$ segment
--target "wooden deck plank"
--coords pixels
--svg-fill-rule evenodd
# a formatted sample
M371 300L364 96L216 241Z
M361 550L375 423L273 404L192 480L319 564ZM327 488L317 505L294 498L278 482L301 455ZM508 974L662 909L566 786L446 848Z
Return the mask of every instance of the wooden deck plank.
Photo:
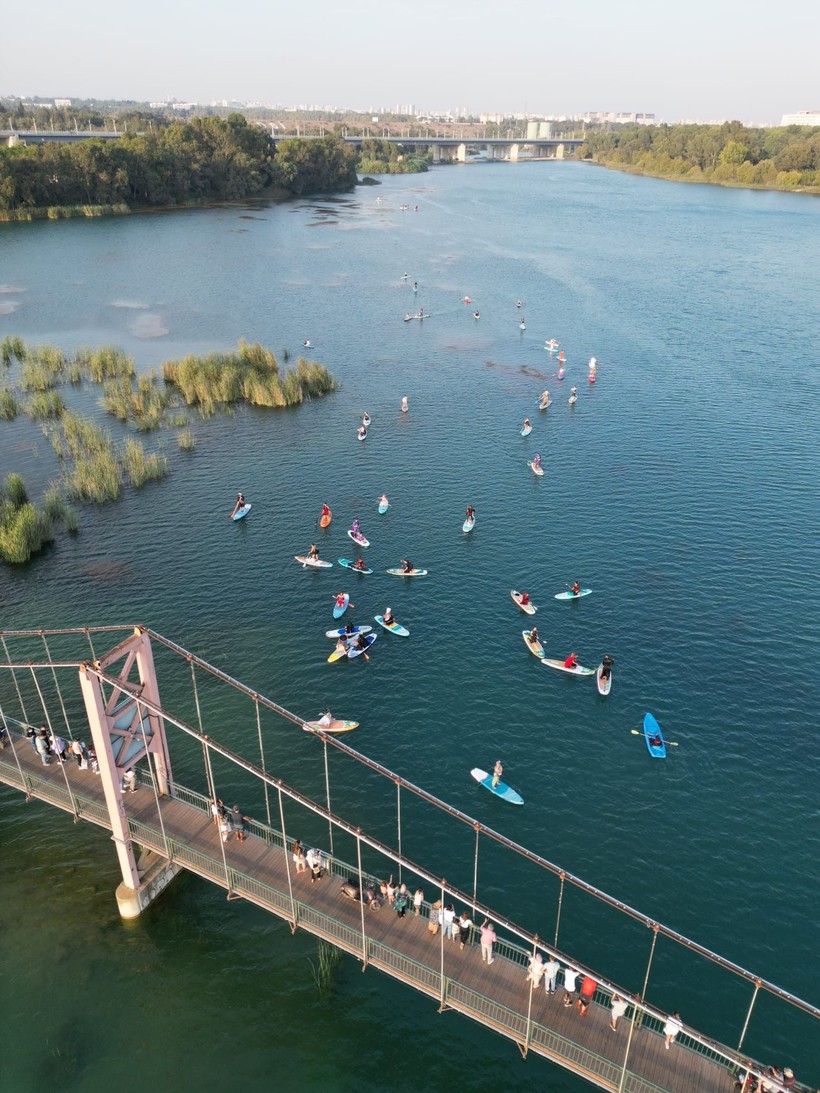
M288 870L295 901L346 925L355 939L361 938L362 920L367 941L386 946L426 969L423 987L393 966L383 970L436 998L443 952L445 979L485 997L517 1016L516 1025L525 1029L530 996L526 966L497 952L491 967L483 962L477 942L461 950L458 943L430 933L426 916L414 917L412 906L402 920L389 905L373 912L353 901L341 893L342 876L326 875L312 885L309 871L297 874L284 850L250 833L243 843L232 838L222 845L218 830L211 817L193 805L174 798L162 798L160 804L164 836L213 861L206 874L227 889L222 854L229 867L289 897ZM733 1088L732 1076L724 1067L679 1043L666 1050L661 1034L641 1026L634 1032L629 1055L629 1070L671 1093L729 1093ZM609 1006L593 1003L585 1017L562 1005L563 993L560 983L555 994L547 995L542 984L532 992L531 1021L621 1068L627 1045L629 1022L621 1018L617 1032L611 1031ZM44 780L47 789L37 795L54 802L66 793L65 778L75 793L104 804L100 777L69 760L63 768L55 758L46 768L26 740L14 736L14 749L25 774ZM153 830L158 847L163 847L154 796L150 787L143 786L122 798L127 816ZM19 790L19 774L11 747L0 752L0 780ZM510 1035L498 1022L467 1007L471 1016ZM589 1078L583 1067L564 1058L563 1065ZM356 939L349 943L361 960L362 948ZM453 1005L462 1009L454 994Z

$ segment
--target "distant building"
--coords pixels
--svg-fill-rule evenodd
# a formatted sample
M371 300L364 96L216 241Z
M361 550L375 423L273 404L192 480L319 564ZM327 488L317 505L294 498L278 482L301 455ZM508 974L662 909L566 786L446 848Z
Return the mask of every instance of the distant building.
M70 108L72 104L72 100L68 98L54 98L54 104L55 108Z
M588 112L581 115L581 120L588 124L625 124L654 125L656 121L656 115L652 113L618 112Z
M814 111L802 111L795 113L783 115L781 123L784 126L796 125L801 126L820 126L820 110Z

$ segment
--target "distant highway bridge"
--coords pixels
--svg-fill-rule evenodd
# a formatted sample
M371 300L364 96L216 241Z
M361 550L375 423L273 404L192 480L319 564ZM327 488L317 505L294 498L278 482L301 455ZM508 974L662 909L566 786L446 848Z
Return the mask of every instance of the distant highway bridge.
M478 154L490 161L496 160L517 161L521 159L562 159L571 154L583 143L583 139L571 137L549 138L509 137L501 138L450 136L388 136L352 135L346 134L342 138L346 143L359 147L367 140L376 139L399 146L409 152L431 151L433 162L465 162ZM22 130L0 129L0 146L32 145L56 142L71 143L93 139L110 141L119 139L124 133L110 130ZM274 144L293 139L322 140L322 134L307 134L297 135L275 132L271 126L263 125Z

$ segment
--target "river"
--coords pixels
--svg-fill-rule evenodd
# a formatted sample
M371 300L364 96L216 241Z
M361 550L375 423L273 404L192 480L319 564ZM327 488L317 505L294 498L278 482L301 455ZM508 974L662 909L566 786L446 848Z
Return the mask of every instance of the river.
M305 717L325 708L362 721L351 745L565 868L786 989L817 1003L817 727L820 599L816 468L820 203L803 196L666 183L573 163L449 166L336 197L96 220L0 225L0 333L64 347L117 343L146 371L182 354L232 347L242 337L297 356L306 337L340 383L337 393L287 412L244 411L193 424L198 448L185 455L167 434L145 439L167 447L172 476L105 507L80 509L80 528L22 569L0 569L4 629L144 622ZM116 857L99 831L4 789L0 795L2 1087L22 1093L53 1089L84 1093L172 1081L175 1090L355 1090L366 1080L399 1087L582 1090L588 1086L536 1057L522 1062L514 1046L345 957L326 996L314 985L315 941L195 878L182 878L135 926L121 923L115 907ZM711 1035L736 1044L751 992L696 961L662 950L649 999ZM649 942L641 933L623 937L585 905L569 903L561 935L567 951L638 990ZM761 999L749 1030L748 1048L794 1067L799 1079L820 1082L817 1025ZM347 585L360 623L389 604L412 637L380 636L369 661L327 666L331 594ZM525 650L510 588L530 590L548 657L571 652L593 666L606 650L616 659L612 695L602 700L591 683L544 670ZM550 937L555 899L499 860L482 885L484 899ZM40 430L25 418L0 425L0 475L19 470L35 494L60 470ZM292 560L315 540L331 560L351 554L345 530L356 516L371 541L372 579L305 571ZM439 872L472 867L435 817L419 815L404 850ZM269 725L283 775L321 793L316 754L291 725ZM389 831L395 805L349 777L333 805L374 831ZM526 807L514 810L477 789L468 771L501 758ZM678 745L661 764L631 732L650 709ZM425 581L397 582L382 573L404 556L431 570ZM209 731L254 758L246 726L224 722ZM575 578L595 591L581 604L558 604L552 597ZM543 344L555 336L568 356L563 384ZM254 505L241 525L226 520L239 488ZM98 392L66 390L68 403L95 413ZM323 500L335 511L326 534L315 525ZM460 532L466 504L478 510L473 534ZM363 410L373 418L367 442L355 441ZM535 397L547 385L556 402L539 414ZM538 451L547 473L537 480L526 463ZM598 358L598 383L588 384L586 362ZM382 491L392 501L386 517L375 512ZM403 323L422 306L431 318Z

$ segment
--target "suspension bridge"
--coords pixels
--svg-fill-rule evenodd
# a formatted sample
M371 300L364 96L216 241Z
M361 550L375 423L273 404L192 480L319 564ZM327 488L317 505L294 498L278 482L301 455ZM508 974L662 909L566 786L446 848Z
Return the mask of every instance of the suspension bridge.
M322 802L281 778L266 753L263 719L273 717L305 728L303 719L147 627L112 626L46 631L0 631L0 783L111 832L123 876L116 897L123 917L134 917L160 896L182 869L224 888L229 900L244 899L331 944L432 999L439 1009L458 1011L515 1042L524 1057L534 1051L610 1093L698 1093L739 1089L737 1075L748 1076L747 1090L765 1077L773 1092L787 1087L766 1076L766 1066L742 1050L761 993L817 1022L820 1009L661 924L480 823L331 736L311 730L303 742L322 757L325 796ZM659 938L680 946L748 985L749 999L734 1048L685 1025L669 1047L662 1032L669 1016L651 1004L648 992ZM565 892L575 889L646 929L646 963L640 991L630 991L560 949L560 931ZM479 861L488 846L525 860L557 881L556 927L549 941L538 937L480 900ZM402 802L420 801L468 831L474 847L472 891L462 889L402 853ZM396 796L396 846L391 845L332 810L329 753L342 755ZM380 914L341 893L341 883L352 879L362 893L375 880L374 863L423 886L427 897L416 914L398 918L385 907ZM561 977L553 994L527 976L528 968L538 953L595 980L595 994L585 1017L564 1004ZM452 902L471 909L473 923L491 919L499 934L491 970L474 942L463 949L437 929L438 908ZM237 777L254 780L262 816L245 816L246 839L223 841L211 810L222 788L234 790ZM297 871L291 852L294 830L323 833L325 876L313 884L307 870ZM259 747L258 761L239 755L206 731L212 719L227 719L252 729ZM69 753L65 762L39 754L26 735L39 726L70 741L90 741L96 759ZM163 659L163 687L174 693L176 713L161 703L155 653ZM610 1027L614 994L627 1001L628 1009L615 1030ZM134 792L124 792L131 771L137 776ZM808 1093L806 1085L787 1086Z

